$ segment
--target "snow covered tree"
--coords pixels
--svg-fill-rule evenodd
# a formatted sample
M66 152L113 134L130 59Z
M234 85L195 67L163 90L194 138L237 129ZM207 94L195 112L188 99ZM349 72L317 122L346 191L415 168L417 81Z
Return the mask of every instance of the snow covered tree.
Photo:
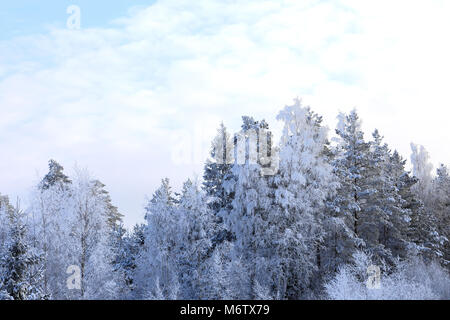
M202 298L199 294L201 291L201 280L202 276L201 272L202 266L213 251L213 247L211 241L211 237L214 232L214 225L213 214L207 206L205 195L199 190L196 184L189 180L184 183L182 192L179 200L177 209L179 218L179 238L176 246L177 256L176 260L179 267L179 280L181 297L185 299L197 299Z
M338 191L337 199L340 203L340 210L343 214L349 226L351 226L355 235L360 238L370 232L373 221L364 210L364 204L367 203L368 198L376 192L372 187L370 179L371 175L372 166L370 150L371 144L364 140L364 134L361 128L361 122L355 109L346 117L343 129L337 129L337 133L341 139L341 155L336 158L335 165L335 171L340 179L340 187ZM365 220L366 225L362 225L363 220Z
M349 263L356 249L364 247L365 243L361 238L361 231L365 232L365 226L360 225L361 214L364 214L363 209L363 204L373 191L368 178L369 174L368 170L370 166L370 144L364 140L364 136L361 126L361 122L355 109L348 115L340 114L338 125L336 132L338 136L338 145L333 151L333 172L338 177L339 185L336 195L328 204L329 212L329 219L325 221L327 232L325 259L326 269L330 272L336 272L339 266L344 263Z
M233 273L232 267L233 265L233 244L229 241L224 241L215 245L213 251L208 255L200 266L199 273L199 295L201 299L216 300L223 300L238 299L240 296L240 289L242 284L238 274Z
M334 143L328 141L328 131L319 115L296 99L293 104L284 107L276 117L284 125L280 142L275 144L268 123L243 116L241 130L231 137L222 122L212 143L210 158L205 162L202 185L187 179L179 193L172 192L168 179L164 179L145 207L145 222L127 231L122 222L123 216L113 202L104 184L81 169L69 178L58 161L50 160L48 173L33 188L28 208L23 212L9 203L9 198L0 194L0 299L317 299L448 299L450 295L450 276L444 266L450 269L450 174L446 166L440 165L434 177L428 154L424 147L411 144L412 173L405 168L406 162L397 151L391 151L377 129L372 134L373 139L365 140L360 120L356 111L340 115ZM368 272L381 267L381 286L374 291L367 284ZM81 282L69 282L79 276Z
M139 259L144 250L145 232L146 226L143 224L138 224L134 225L132 230L125 229L121 223L113 229L111 240L112 254L112 263L114 272L116 273L119 292L118 293L119 298L128 299L133 299L137 298L136 291L140 285L136 279L136 275Z
M33 246L43 252L43 262L45 269L42 287L44 293L57 299L100 298L114 295L114 282L119 280L115 272L110 272L112 267L107 264L114 259L111 249L115 229L121 221L121 216L111 202L110 196L100 181L92 178L87 173L78 169L75 184L64 174L60 165L51 160L48 173L33 191L29 210L31 214ZM78 266L81 270L82 282L81 290L69 290L66 284L67 277L66 270L71 265ZM100 285L92 283L94 286L87 285L86 277L94 276L99 281L106 281ZM93 263L98 264L94 271ZM104 271L99 270L104 267Z
M70 232L69 245L71 254L68 262L79 267L81 272L81 288L77 297L81 299L110 299L116 296L117 292L117 273L114 272L113 263L114 256L110 241L109 214L109 204L105 199L104 194L98 192L98 187L97 180L93 179L86 170L77 170L76 175L76 179L73 185L71 201L71 207L72 211L69 217L69 228Z
M302 106L300 100L296 99L293 105L287 106L278 114L277 119L283 121L284 126L279 155L279 173L274 178L275 190L275 209L268 214L268 230L271 238L271 245L275 245L274 253L279 270L276 291L281 298L296 299L303 297L313 288L313 277L321 268L321 253L324 237L323 223L326 201L335 191L337 184L326 154L328 142L327 137L328 129L322 125L322 118L313 112L307 107Z
M44 294L56 299L62 299L67 298L66 277L65 271L68 266L67 263L71 248L67 245L70 243L70 228L68 223L71 212L71 184L59 184L61 183L49 184L43 189L43 181L33 189L31 194L29 211L31 220L30 233L33 247L37 250L42 251L42 256L44 268L44 272L42 284L42 290Z
M132 251L133 248L131 240L127 235L127 231L122 224L113 224L110 233L110 242L112 257L111 262L115 276L116 274L115 280L117 287L117 298L127 299L131 299L133 287L133 277L132 273L135 267L134 260L135 257Z
M379 280L379 288L372 288L366 285L369 279L368 267L373 264L372 257L361 252L356 252L352 263L341 266L335 277L325 284L326 298L340 300L409 300L440 299L447 300L450 296L450 275L437 264L433 263L426 264L418 257L412 256L407 259L397 263L392 273L381 272Z
M434 218L436 222L437 231L441 238L440 248L443 255L440 261L450 269L450 178L448 168L442 164L437 170L437 177L433 180L432 191L432 207Z
M223 184L226 176L231 173L231 169L234 161L233 159L234 153L233 143L230 135L227 131L223 123L221 123L216 136L212 142L211 153L211 159L207 159L204 170L203 181L203 188L208 196L210 197L209 205L215 214L222 210L230 211L231 207L231 203L232 199L230 195L226 193Z
M109 192L105 189L105 185L99 180L93 180L93 190L97 197L101 198L103 202L106 206L106 212L108 227L112 230L116 229L122 222L123 215L119 212L117 207L113 205Z
M226 239L231 241L231 233L224 228L223 223L223 216L228 214L232 207L232 201L234 196L234 192L227 192L225 186L227 181L233 180L231 169L234 161L234 148L232 139L230 135L227 131L223 123L221 123L216 136L212 141L211 152L211 159L207 159L204 169L203 182L203 189L208 197L207 201L210 208L215 215L217 227L217 231L212 237L213 243L221 243Z
M270 187L268 178L262 175L262 167L259 162L259 149L261 145L260 137L270 137L267 124L264 120L259 122L250 117L243 117L242 130L236 135L235 144L235 163L232 169L235 181L232 187L235 195L232 203L233 209L224 219L227 229L231 231L235 238L234 245L236 256L240 256L245 267L248 286L241 294L241 298L254 298L256 282L268 287L275 271L269 270L270 260L274 255L274 247L270 245L272 240L270 232L269 217L273 200L273 191Z
M10 216L11 216L14 209L10 204L9 199L7 196L2 196L0 193L0 257L3 256L5 248L6 248L6 244L8 237L10 224L9 223Z
M410 145L412 150L411 157L411 161L413 168L413 175L419 179L414 188L416 192L424 203L428 205L430 201L430 194L432 186L432 175L433 165L429 161L429 155L426 149L423 146L412 143Z
M176 246L179 241L179 237L178 222L180 218L175 206L175 202L168 179L163 179L161 185L155 192L146 207L145 217L147 224L145 232L145 244L144 251L138 261L136 280L139 284L139 288L137 288L136 295L142 299L176 299L179 295L179 289Z
M393 258L397 257L404 258L407 256L410 245L410 241L408 237L408 230L413 212L422 205L418 202L411 189L417 181L410 173L405 170L405 165L406 161L399 155L396 150L384 159L385 163L383 177L385 183L381 193L382 197L383 209L388 215L388 221L381 225L380 235L381 235L380 241L391 253Z
M393 168L394 160L392 159L391 152L386 143L382 143L382 138L376 129L373 134L373 140L371 143L371 168L369 177L371 186L374 192L370 194L365 205L365 214L362 220L370 220L366 225L368 228L366 234L372 237L371 241L366 240L367 236L362 238L368 243L370 251L376 258L380 258L391 265L393 265L397 257L401 256L405 257L408 244L407 239L407 227L410 220L410 211L404 206L405 202L400 193L398 186L398 181L400 172L395 171L403 168Z
M431 173L432 169L432 165L429 161L429 154L423 146L417 146L412 143L411 146L412 151L411 160L413 167L413 173L419 181L414 185L413 190L417 197L422 203L411 215L411 221L408 232L410 240L415 244L415 250L422 254L424 258L428 260L433 259L437 259L442 260L443 255L442 248L445 242L445 238L438 233L437 226L437 220L433 212L432 193L432 178Z
M0 291L15 300L36 300L45 298L40 289L40 284L43 273L40 254L34 250L29 244L27 240L27 228L24 219L24 214L17 206L11 212L9 216L9 222L10 230L6 245L6 249L0 261L1 268Z

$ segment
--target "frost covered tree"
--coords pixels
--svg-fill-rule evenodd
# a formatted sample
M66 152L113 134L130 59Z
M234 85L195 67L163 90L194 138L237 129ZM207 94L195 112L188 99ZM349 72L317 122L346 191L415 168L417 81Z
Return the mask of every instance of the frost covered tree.
M176 246L179 241L179 237L178 222L180 218L175 206L175 199L172 193L168 179L163 179L161 185L155 192L146 207L145 217L147 225L145 232L145 245L144 250L138 262L136 280L140 283L136 293L141 299L176 299L179 295L179 289Z
M269 184L269 179L261 174L262 167L259 161L259 152L261 145L267 141L261 141L260 138L267 139L271 137L267 124L264 120L260 122L250 117L243 117L242 129L235 137L235 163L232 169L235 180L233 187L234 197L232 204L233 208L229 214L224 217L226 228L232 232L235 238L234 247L244 266L243 276L247 277L245 283L249 284L241 292L241 298L254 298L256 285L258 283L269 287L276 271L270 270L274 253L274 248L270 231L269 218L273 201L273 190Z
M117 280L119 292L118 293L119 298L128 299L133 299L138 298L136 292L140 288L140 284L136 278L136 274L139 260L144 249L146 227L144 223L133 225L132 230L128 230L121 224L117 225L112 232L111 240L112 254L113 259L112 260L113 269L117 276Z
M367 233L373 235L371 241L367 241L367 236L363 238L369 245L370 250L374 255L393 265L396 258L400 256L405 257L408 245L407 234L407 227L410 221L410 210L405 207L405 199L403 199L398 186L400 177L404 175L403 167L394 168L395 163L390 150L386 143L382 143L382 137L376 129L373 134L373 140L371 143L371 163L370 180L373 191L369 197L366 204L366 214L362 217L371 219L367 225L369 228L373 227L376 231L367 230Z
M418 145L411 143L411 161L413 168L413 175L418 178L418 181L414 188L417 193L427 206L430 200L430 194L432 186L432 182L433 178L432 175L433 165L429 161L429 155L427 151L424 146Z
M365 247L365 243L360 236L367 231L366 225L361 225L361 216L364 214L363 207L368 197L373 191L369 179L369 168L371 165L370 144L364 140L364 134L361 128L361 122L355 109L348 115L340 114L338 118L339 119L338 126L336 130L338 145L333 151L333 172L338 177L339 187L335 196L328 204L330 219L326 222L327 226L326 252L327 260L326 265L328 270L332 272L337 271L338 266L344 263L351 261L353 254L357 248Z
M335 172L339 179L340 186L337 195L331 204L336 217L343 219L345 226L341 224L341 233L351 231L343 238L352 239L356 241L346 241L339 252L335 251L335 256L342 262L349 261L353 251L357 248L365 250L373 255L373 259L381 263L387 262L393 264L396 257L405 254L407 246L407 226L410 220L410 211L405 205L405 201L402 197L399 187L400 179L403 175L403 163L398 163L393 166L393 158L390 150L376 129L373 134L373 141L365 142L359 118L354 109L348 116L340 115L341 120L336 131L339 136L337 150L334 162Z
M176 260L179 267L179 274L180 294L183 299L200 299L201 287L201 280L205 275L202 267L204 263L212 253L213 249L211 240L215 225L213 214L207 205L205 195L199 189L195 183L188 180L184 184L177 207L179 222L179 237L176 246L177 255Z
M97 197L99 197L106 206L106 211L107 221L108 227L112 230L116 229L122 222L123 215L119 212L117 207L113 205L109 192L105 188L105 184L98 180L94 180L92 188L95 193Z
M385 168L384 172L385 186L385 192L381 194L385 197L383 201L385 204L384 209L388 215L388 219L387 223L381 225L381 231L380 229L381 238L380 242L391 252L393 258L399 257L404 258L408 255L408 251L411 245L408 235L408 231L411 221L411 216L418 210L420 210L421 204L417 199L412 190L417 181L409 172L405 170L405 161L396 150L385 159Z
M226 176L230 174L233 163L234 150L233 146L233 142L231 137L223 123L221 123L216 136L213 140L211 148L210 159L207 159L204 170L203 180L203 188L208 196L210 197L209 205L213 212L217 214L222 210L230 211L231 207L232 196L226 192L224 186L223 186Z
M233 273L233 244L229 241L224 241L217 244L211 252L200 265L199 274L200 274L199 281L199 295L201 299L227 300L234 299L238 299L240 296L240 288L243 283L238 280L240 280L239 275Z
M339 176L340 185L336 199L339 204L339 209L343 214L348 224L352 229L354 234L359 238L370 241L370 233L375 232L374 218L365 210L370 197L376 192L373 188L371 179L373 175L373 164L371 152L371 143L364 141L364 134L361 128L361 120L354 109L350 114L346 116L342 128L338 128L336 132L341 139L340 150L341 154L336 157L335 166L335 173Z
M440 248L442 252L441 262L450 269L450 178L448 168L442 164L437 170L436 178L433 180L432 189L432 207L434 218L436 222L437 231L440 236Z
M13 207L10 205L8 197L0 194L0 259L6 255L7 244L9 240L10 226L10 218L12 215ZM1 285L4 278L9 276L3 268L2 264L0 262L0 300L12 300L13 298L9 295L7 291L3 289Z
M323 226L325 215L326 202L335 191L337 184L327 157L328 143L327 135L328 129L322 125L322 118L313 112L307 107L302 106L300 100L296 99L293 105L287 106L278 114L277 119L283 121L284 125L279 154L279 173L274 177L275 191L275 209L268 214L268 235L271 239L270 244L275 246L274 252L278 269L276 284L276 290L280 298L297 299L305 296L314 287L313 278L321 268L321 254L325 232Z
M442 260L443 255L442 250L445 242L445 238L439 234L437 227L438 222L433 211L432 194L432 185L433 179L431 173L433 167L429 160L429 154L423 146L418 146L412 143L411 146L412 151L411 160L413 167L413 173L419 181L414 185L413 190L422 204L411 216L411 221L408 232L411 242L415 244L415 250L422 254L425 259L437 259Z
M52 160L49 163L49 172L33 190L29 210L31 218L31 235L33 247L43 253L44 276L42 283L42 291L48 296L58 299L67 299L106 298L115 296L117 283L120 279L111 264L115 258L112 251L114 230L121 221L121 216L111 202L110 196L101 182L91 177L86 171L80 170L76 171L74 183L64 174L62 166ZM67 277L66 270L73 265L79 267L81 271L81 290L70 290L66 283Z
M132 299L132 292L134 288L134 283L133 272L136 266L135 261L134 243L132 237L128 235L127 231L123 225L124 224L114 224L110 233L110 242L112 257L111 262L113 271L116 275L117 294L117 298Z
M381 271L377 287L372 287L367 285L370 276L375 276L367 272L369 266L373 265L372 257L362 252L355 252L352 262L346 265L341 266L335 277L325 284L325 298L337 300L422 300L449 299L450 295L450 275L436 263L424 263L422 259L412 256L405 260L397 262L393 272L389 273Z
M212 143L211 156L205 164L202 184L187 179L179 193L173 192L168 179L164 179L145 207L145 222L127 231L122 222L122 216L103 183L81 169L69 178L60 164L50 159L48 173L33 188L28 208L24 212L10 205L8 197L0 195L0 299L351 299L450 299L450 277L448 273L450 254L450 176L446 166L440 165L434 177L428 154L423 147L412 144L412 173L406 169L406 162L397 151L391 151L377 130L366 140L356 111L340 115L333 144L328 142L328 132L320 116L297 100L280 111L277 117L283 124L281 139L275 144L267 122L243 116L241 129L232 137L222 123ZM368 285L368 270L381 269L381 286L375 290ZM69 286L70 270L80 270L81 288Z
M223 227L223 216L228 214L232 207L232 202L234 195L232 191L228 192L226 188L226 184L233 179L231 170L233 165L234 149L233 142L231 137L223 123L221 123L216 136L213 140L211 148L210 159L207 159L204 169L203 180L203 189L208 197L207 201L210 208L215 215L217 232L211 237L214 243L222 243L225 239L230 240L232 234Z
M16 300L36 300L45 298L40 289L40 283L42 279L43 271L41 261L42 261L40 253L35 251L28 241L27 236L27 227L24 221L24 213L17 206L10 211L8 224L9 226L9 232L6 244L6 249L0 259L0 271L1 269L0 290L4 295Z
M110 299L116 297L118 286L117 273L114 272L113 263L114 256L110 241L109 214L109 203L106 201L103 193L99 192L97 180L93 179L86 170L77 170L75 180L73 184L71 203L71 212L68 218L69 222L70 237L68 245L70 249L69 261L80 268L81 274L81 289L76 297L82 299Z
M51 159L49 163L49 171L37 186L33 188L31 195L29 211L31 220L30 233L32 240L33 247L37 250L42 251L42 256L44 268L44 272L42 284L42 290L45 295L58 299L62 299L67 298L66 276L65 271L68 267L67 263L70 253L70 249L68 246L70 229L68 225L68 217L70 216L71 208L72 182L63 172L63 167Z
M11 216L14 209L11 205L7 196L4 196L0 194L0 256L3 256L5 248L6 248L6 243L8 238L10 222L9 224L10 215Z

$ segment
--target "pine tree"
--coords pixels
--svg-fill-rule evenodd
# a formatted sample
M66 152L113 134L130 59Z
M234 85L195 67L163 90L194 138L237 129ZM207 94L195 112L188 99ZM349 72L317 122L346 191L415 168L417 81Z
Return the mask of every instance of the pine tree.
M336 132L341 139L341 154L335 159L335 172L340 179L341 186L338 191L337 202L338 200L340 210L348 225L353 231L356 236L360 238L361 226L359 225L362 212L362 204L373 191L370 186L368 179L370 163L370 143L366 142L363 137L364 133L361 129L361 123L355 109L345 119L342 129L337 129Z
M54 160L49 160L49 171L43 179L40 186L43 190L50 188L51 186L58 185L63 188L66 185L71 183L71 181L63 172L64 168L57 162Z
M365 225L361 225L361 217L364 213L363 209L364 203L373 191L368 180L370 161L370 144L364 140L364 136L361 126L361 122L355 109L348 115L339 114L340 121L336 130L339 139L339 143L335 151L333 163L335 175L338 177L340 185L334 198L329 204L331 218L328 222L327 228L329 232L327 243L330 244L328 255L328 269L334 269L336 272L339 265L351 261L353 254L357 248L362 248L366 245L362 237L367 230Z
M406 226L410 219L409 215L409 211L403 208L403 201L396 184L397 182L390 166L391 156L391 152L387 144L382 142L382 138L377 129L373 134L373 140L371 143L371 163L369 178L371 186L374 192L371 193L365 205L365 214L362 220L370 220L366 225L368 228L366 234L372 237L371 241L367 241L367 236L364 237L370 248L369 253L373 255L373 260L388 262L391 266L395 263L395 258L401 255L405 255L407 243L405 242L406 236Z
M116 229L122 222L123 214L119 213L118 208L112 204L112 201L109 192L105 188L104 184L98 180L94 180L92 189L95 194L106 204L106 212L108 225L111 230Z
M411 217L420 204L417 201L411 189L416 182L414 178L410 176L409 172L405 171L405 166L406 160L402 159L398 152L394 151L393 153L389 153L388 158L385 158L385 166L384 170L385 188L386 193L383 195L385 204L384 209L388 215L388 222L381 225L380 233L382 237L380 242L388 249L390 250L393 258L399 257L406 258L408 254L408 249L410 246L410 242L408 238L408 229L411 221Z

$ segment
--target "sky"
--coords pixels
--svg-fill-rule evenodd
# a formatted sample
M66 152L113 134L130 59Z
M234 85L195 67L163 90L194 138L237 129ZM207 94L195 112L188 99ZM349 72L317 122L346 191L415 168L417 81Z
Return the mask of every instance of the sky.
M278 111L298 97L322 116L333 134L338 113L358 109L367 138L376 127L390 146L409 159L411 142L426 146L435 167L441 163L450 164L449 104L450 44L448 40L450 1L361 1L267 0L233 1L229 0L79 1L17 0L1 4L0 16L0 193L19 198L26 204L31 189L47 171L47 160L54 159L61 163L70 176L75 166L88 168L91 174L103 182L124 217L127 227L143 220L145 203L166 176L177 190L186 178L201 178L203 165L212 139L221 121L233 132L239 129L242 114L267 120L277 136L281 126L275 119ZM74 15L73 6L79 9L79 21Z

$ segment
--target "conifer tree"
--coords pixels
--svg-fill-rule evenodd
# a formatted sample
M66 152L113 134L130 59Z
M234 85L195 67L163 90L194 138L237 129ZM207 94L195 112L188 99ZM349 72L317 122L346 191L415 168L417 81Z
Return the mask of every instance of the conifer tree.
M9 219L10 230L7 244L6 251L1 258L1 268L2 272L0 281L1 285L1 291L5 292L10 297L15 300L36 300L45 298L40 289L40 284L43 274L40 254L34 251L27 241L27 227L24 222L24 214L17 206L11 212Z
M211 150L211 159L207 159L204 169L203 182L203 189L208 197L208 204L215 216L217 232L212 236L213 244L220 243L226 240L231 240L231 233L223 227L223 216L227 216L232 208L232 202L234 195L232 191L228 192L226 188L226 184L233 179L231 171L234 159L234 149L233 142L223 123L222 122L212 143Z
M415 245L415 250L419 252L427 261L437 259L441 261L443 256L442 247L445 242L445 238L440 235L437 228L438 220L433 212L432 193L432 178L431 173L432 169L432 165L429 161L429 155L425 148L411 143L412 154L411 155L411 160L413 167L413 172L417 179L417 183L413 186L413 191L422 204L411 214L411 221L408 232L410 239Z
M433 182L432 195L433 212L437 226L436 230L440 236L440 249L442 252L441 263L449 268L450 268L450 177L448 169L445 165L442 164L437 170L437 175Z
M40 186L43 190L50 188L51 186L58 185L61 187L63 187L71 183L71 180L65 175L63 171L64 169L59 163L54 160L49 160L49 171L43 179Z

